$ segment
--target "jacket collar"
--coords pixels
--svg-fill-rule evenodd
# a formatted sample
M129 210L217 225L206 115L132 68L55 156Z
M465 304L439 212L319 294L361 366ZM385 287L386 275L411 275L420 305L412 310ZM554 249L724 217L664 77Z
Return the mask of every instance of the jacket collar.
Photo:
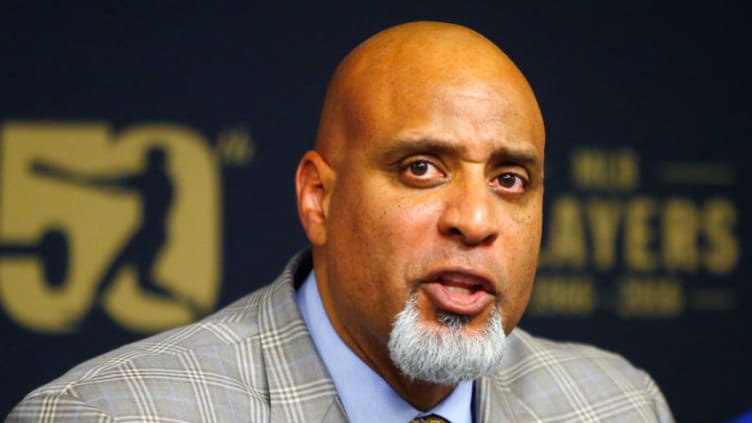
M476 422L535 422L540 421L508 387L501 385L500 381L491 376L482 378L475 382L475 386L474 413Z
M308 273L312 267L311 252L307 250L296 255L288 264L283 272L264 294L261 299L258 318L260 339L270 397L270 413L272 422L317 422L346 423L347 419L337 395L335 387L314 346L294 299L294 287L300 276Z
M527 334L519 328L515 328L509 335L506 340L504 356L498 368L492 375L479 379L475 384L475 390L474 407L476 422L494 422L498 421L521 422L537 422L541 421L539 417L534 415L531 411L513 390L510 385L513 381L508 376L509 369L514 368L514 364L519 361L519 357L523 350L520 346Z

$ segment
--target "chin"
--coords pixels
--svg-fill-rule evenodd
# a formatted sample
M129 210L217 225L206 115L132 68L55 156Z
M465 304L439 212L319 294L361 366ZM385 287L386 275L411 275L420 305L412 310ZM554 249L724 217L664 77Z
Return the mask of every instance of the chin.
M388 347L391 359L402 373L411 379L442 385L453 385L464 380L470 380L490 374L501 361L506 338L498 309L494 307L490 316L484 318L441 311L437 311L434 319L429 322L420 322L415 294L406 303L404 309L397 315L389 338Z

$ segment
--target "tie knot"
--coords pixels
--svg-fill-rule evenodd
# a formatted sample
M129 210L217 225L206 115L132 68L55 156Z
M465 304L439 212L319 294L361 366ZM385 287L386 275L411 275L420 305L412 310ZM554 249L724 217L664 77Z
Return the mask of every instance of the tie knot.
M440 416L435 414L432 414L427 416L417 417L410 421L410 423L450 423L449 421Z

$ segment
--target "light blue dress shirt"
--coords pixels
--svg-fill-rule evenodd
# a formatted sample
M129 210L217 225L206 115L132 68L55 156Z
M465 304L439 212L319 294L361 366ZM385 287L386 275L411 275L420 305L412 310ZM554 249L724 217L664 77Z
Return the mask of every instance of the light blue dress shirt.
M450 395L433 409L426 412L417 410L403 399L374 371L359 358L341 339L332 326L322 304L313 270L296 293L296 301L316 347L332 379L350 421L354 423L379 421L388 422L408 422L415 417L433 414L438 414L453 423L472 423L472 381L461 382Z

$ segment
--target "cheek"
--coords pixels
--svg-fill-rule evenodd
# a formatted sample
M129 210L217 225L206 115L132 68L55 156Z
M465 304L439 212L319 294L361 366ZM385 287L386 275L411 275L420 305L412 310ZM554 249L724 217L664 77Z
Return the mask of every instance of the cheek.
M405 283L408 267L422 254L430 250L430 239L435 237L437 208L427 201L418 201L414 198L396 193L387 186L380 187L375 184L363 183L356 189L352 188L356 183L332 196L327 225L327 246L330 251L336 252L338 259L335 265L344 272L360 281L362 287L371 291L376 291L378 287ZM344 262L348 262L347 269L342 268Z
M539 253L542 229L542 193L536 193L539 195L534 195L525 203L518 208L510 208L506 217L507 225L502 225L503 238L506 238L506 242L514 245L517 250L515 256L524 259L523 261L532 260L534 268Z
M505 296L502 302L502 314L505 328L509 330L518 323L527 306L534 282L539 254L541 231L541 212L534 212L522 213L511 218L514 224L509 226L505 236L507 242L500 244L501 254L504 258L508 272L508 281L509 285Z
M374 195L366 196L362 190L356 200L339 204L333 198L327 247L334 255L329 265L334 292L337 299L338 311L351 326L350 330L381 343L386 343L394 316L403 309L410 293L409 278L413 266L427 250L425 240L428 229L425 222L430 213L425 207L390 197Z
M394 250L413 251L413 254L408 253L405 258L410 260L421 251L430 250L429 244L438 232L437 227L437 216L439 212L438 207L430 201L416 201L410 198L394 198L390 201L391 205L384 212L380 224L384 232L385 240L390 244Z
M425 246L426 240L436 232L436 216L439 208L435 201L408 190L396 189L392 182L374 178L348 187L348 192L342 192L341 197L347 197L338 208L341 216L331 216L335 220L341 219L350 223L349 230L356 234L360 242L369 247L369 252L392 256L399 252Z

